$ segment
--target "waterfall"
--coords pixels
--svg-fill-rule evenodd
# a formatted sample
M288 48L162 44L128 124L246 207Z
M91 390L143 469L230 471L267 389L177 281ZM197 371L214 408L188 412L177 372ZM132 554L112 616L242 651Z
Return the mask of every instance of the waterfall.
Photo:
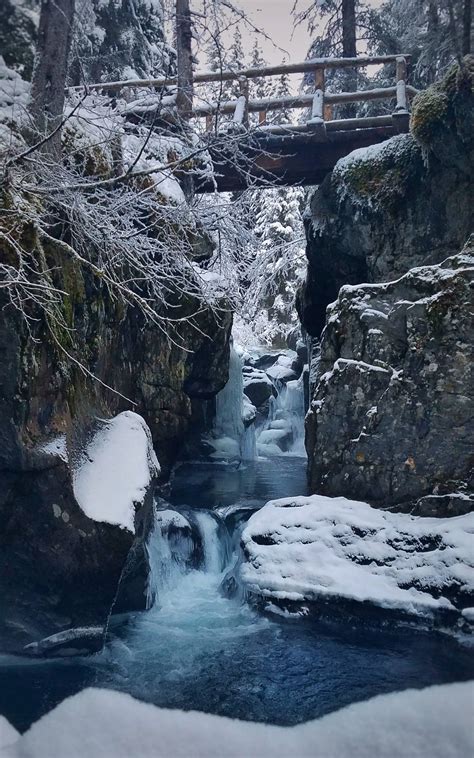
M232 345L231 347L229 365L229 378L226 385L216 397L216 413L214 423L212 443L216 451L216 457L235 458L242 460L252 460L256 458L255 430L252 424L246 428L243 422L243 387L242 360Z
M183 515L170 509L160 510L154 509L154 527L147 540L146 546L149 568L146 598L146 608L150 609L162 593L173 589L179 582L180 578L187 572L189 563L194 549L191 524Z
M227 383L223 389L218 394L216 398L216 415L214 425L214 430L217 437L229 438L239 442L244 432L244 427L242 419L243 386L242 363L240 358L232 345L230 353L229 368L229 378Z
M223 557L218 532L218 522L209 512L199 512L194 515L199 528L204 558L204 567L206 571L213 574L217 574L221 572L223 568Z
M276 397L270 397L268 417L257 432L257 448L259 453L265 456L272 455L279 455L283 452L295 455L305 455L304 438L304 425L305 409L303 375L299 379L291 380L285 383L277 379L271 381L277 393Z
M172 509L155 510L153 529L148 538L146 545L149 567L146 601L147 610L152 608L174 593L184 580L194 576L198 578L204 574L212 576L217 580L230 561L232 552L232 541L223 521L218 515L207 511L190 511L186 516ZM196 547L201 549L196 552L202 555L202 560L199 566L195 565Z

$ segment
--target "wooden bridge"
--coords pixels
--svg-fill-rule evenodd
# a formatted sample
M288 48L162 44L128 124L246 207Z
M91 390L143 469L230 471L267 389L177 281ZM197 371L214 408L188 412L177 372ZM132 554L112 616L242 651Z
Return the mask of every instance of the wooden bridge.
M196 173L194 180L196 192L237 191L250 187L319 184L334 167L337 161L355 149L372 145L409 129L409 101L417 92L407 81L409 55L393 55L351 58L320 58L292 64L232 71L228 70L193 74L191 66L178 64L178 77L90 84L88 90L104 90L114 94L146 88L152 93L151 106L142 107L139 100L129 104L128 117L135 120L146 119L146 113L154 112L154 128L184 128L201 123L199 130L207 144L214 168L214 174ZM395 65L394 86L351 92L330 92L325 87L326 72L338 69L352 70L386 64ZM253 79L262 79L283 74L314 74L314 91L308 94L253 100L249 98L249 82ZM365 102L383 99L391 104L391 110L385 115L350 118L333 118L334 106ZM200 86L237 80L240 94L235 100L208 103L199 92ZM269 112L302 109L307 118L301 123L275 125L267 122ZM251 114L258 114L257 124L252 122ZM172 95L164 95L170 88L175 88ZM155 117L160 106L160 118Z

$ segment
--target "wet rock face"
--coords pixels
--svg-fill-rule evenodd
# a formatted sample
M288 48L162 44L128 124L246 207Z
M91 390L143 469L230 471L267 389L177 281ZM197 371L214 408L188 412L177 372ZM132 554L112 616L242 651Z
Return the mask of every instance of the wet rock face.
M55 337L64 344L65 335L49 333L41 319L32 323L32 335L12 307L0 301L0 574L2 609L0 624L0 649L18 650L28 643L67 629L105 623L125 567L127 579L120 593L120 610L143 608L147 568L144 545L152 487L133 535L120 527L93 522L81 511L73 496L70 467L58 456L44 454L40 448L58 435L66 436L70 453L80 449L94 417L107 418L132 408L147 421L165 477L174 461L204 400L220 391L227 380L231 315L220 315L219 324L210 312L201 312L197 329L185 325L176 344L166 339L158 328L144 322L140 314L111 300L106 290L79 267L57 259L55 250L47 250L48 262L58 278L55 284L70 295L64 299L64 313L71 330L71 342L66 334L66 346L100 382L89 379L58 350ZM180 303L180 315L197 310L194 303Z
M460 254L450 258L440 265L414 269L395 282L343 287L336 302L328 309L328 321L322 337L319 375L306 426L311 491L332 495L352 496L383 506L409 507L424 515L456 515L470 510L471 501L466 492L473 487L474 456L472 446L472 420L474 413L474 247L472 243Z
M2 611L0 621L0 649L19 652L27 644L73 626L105 623L127 554L133 542L133 535L120 527L94 522L87 518L76 503L73 496L69 469L64 462L50 459L50 468L42 471L25 471L1 475L2 490L0 500L0 594L2 598Z

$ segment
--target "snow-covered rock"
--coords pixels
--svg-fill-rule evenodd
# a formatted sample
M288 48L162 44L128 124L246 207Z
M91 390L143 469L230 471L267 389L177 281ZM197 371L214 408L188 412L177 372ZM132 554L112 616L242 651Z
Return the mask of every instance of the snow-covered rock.
M142 758L217 758L337 758L466 758L474 752L474 733L472 729L472 702L474 695L473 682L466 682L382 695L365 702L353 704L323 718L293 727L282 727L240 721L203 713L160 709L150 704L140 702L125 694L108 690L88 689L66 700L32 726L24 735L16 739L15 730L0 719L0 744L9 745L2 753L3 758L50 758L54 755L66 758L128 758L133 755Z
M245 558L240 570L240 578L246 589L256 596L270 600L300 603L311 602L329 607L331 603L343 607L346 600L356 612L365 604L415 617L459 620L462 607L473 606L474 578L474 553L472 549L474 529L474 513L447 519L424 518L381 511L361 502L315 495L310 497L297 497L271 501L251 517L241 537Z
M245 427L247 427L252 424L255 420L257 414L257 410L255 406L245 394L243 395L242 412L242 420Z
M278 360L266 370L267 375L274 381L285 383L292 380L296 379L297 375L294 369L296 362L297 356L294 351L286 351L286 353L279 355Z
M58 657L76 655L85 655L99 651L102 647L104 635L104 626L94 626L92 627L82 627L69 629L49 636L39 641L28 644L23 650L26 655L46 657Z
M101 422L101 427L87 446L73 474L74 495L81 508L88 517L95 521L118 525L134 533L135 508L142 504L154 480L161 470L153 448L150 431L142 417L130 411L125 411L108 421Z

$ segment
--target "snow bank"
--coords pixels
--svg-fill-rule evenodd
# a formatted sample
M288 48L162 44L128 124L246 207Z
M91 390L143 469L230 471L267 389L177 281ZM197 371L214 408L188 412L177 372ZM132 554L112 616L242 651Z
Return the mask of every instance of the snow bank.
M102 427L95 435L86 448L80 461L73 474L74 495L81 508L88 517L96 521L118 525L134 533L135 506L143 503L146 494L151 482L159 473L160 467L152 446L151 433L142 417L130 411L125 411L109 421L102 422Z
M460 683L383 695L362 703L352 705L318 720L288 728L239 721L203 713L166 710L134 700L131 696L112 691L88 689L65 701L35 724L15 743L3 752L4 758L50 758L55 755L70 758L128 758L133 755L142 758L285 758L290 755L301 758L467 758L474 749L474 742L471 718L474 693L473 683Z
M16 729L2 716L0 714L0 751L10 745L16 742L20 736Z
M315 495L310 497L297 497L271 501L251 517L242 535L246 561L241 566L241 579L248 590L264 597L300 601L340 599L369 603L388 609L393 609L417 616L430 616L440 611L471 605L474 586L474 555L472 550L474 527L474 513L447 519L424 518L386 512L373 508L366 503Z

